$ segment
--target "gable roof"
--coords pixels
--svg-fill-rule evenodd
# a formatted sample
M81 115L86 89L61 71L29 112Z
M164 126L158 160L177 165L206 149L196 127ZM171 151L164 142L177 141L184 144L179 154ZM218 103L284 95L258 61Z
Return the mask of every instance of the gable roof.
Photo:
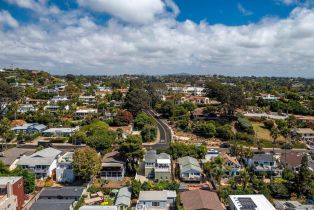
M140 191L139 198L138 200L141 201L167 201L167 192L165 191Z
M118 205L123 205L128 206L130 205L131 197L131 187L122 187L124 188L120 188L116 199L115 203L116 207Z
M155 162L157 158L157 154L156 150L150 150L145 154L144 158L146 163L147 162Z
M199 166L199 161L198 163L197 159L194 158L189 156L184 156L186 157L179 158L178 161L179 164L184 166L185 165L191 164L194 165Z
M190 191L187 191L180 194L181 201L185 210L198 210L205 209L220 210L224 210L220 201L217 194L214 192L209 191L205 190L194 190Z
M202 170L199 163L197 159L196 159L192 157L186 156L181 158L180 159L179 157L178 162L180 166L180 173L185 172L190 170L194 170L197 171L202 172Z
M288 152L290 153L282 154L281 160L283 164L286 164L291 167L296 167L301 165L301 161L303 157L306 154L294 152Z
M114 152L110 152L105 155L102 159L102 165L103 167L116 166L121 166L121 167L125 164L122 160L118 151L112 151Z
M225 153L220 156L223 158L224 162L225 163L229 161L238 166L242 166L241 165L235 157L232 157Z
M52 148L49 147L49 148L44 149L37 152L29 156L22 156L18 162L17 165L26 165L30 166L43 165L51 165L52 163L58 155L62 153L62 151Z

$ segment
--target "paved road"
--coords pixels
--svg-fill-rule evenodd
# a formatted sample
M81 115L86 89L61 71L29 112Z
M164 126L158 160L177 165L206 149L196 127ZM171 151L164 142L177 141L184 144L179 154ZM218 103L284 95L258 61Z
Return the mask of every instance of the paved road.
M154 117L157 123L157 127L159 131L159 140L157 144L143 145L148 149L167 149L169 146L171 142L172 138L172 134L170 129L165 120L157 118L157 113L152 110L146 110L146 113Z
M281 153L298 152L308 152L313 151L314 153L314 150L300 149L292 149L288 150L290 149L284 150L286 149L275 148L274 151L276 153ZM211 147L211 149L215 149L221 152L229 152L229 149L227 148ZM271 148L263 148L263 151L266 152L271 152L274 150ZM259 150L256 148L251 148L253 152L257 152Z

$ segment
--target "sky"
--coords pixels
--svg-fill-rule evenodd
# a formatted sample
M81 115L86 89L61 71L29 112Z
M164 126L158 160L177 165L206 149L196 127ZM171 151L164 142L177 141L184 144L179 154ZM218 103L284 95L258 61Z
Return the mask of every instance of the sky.
M277 76L314 78L314 0L0 0L0 68L14 67L42 70L46 70L54 74L112 75L117 74L147 74L154 75L184 73L195 74L219 74L235 76Z

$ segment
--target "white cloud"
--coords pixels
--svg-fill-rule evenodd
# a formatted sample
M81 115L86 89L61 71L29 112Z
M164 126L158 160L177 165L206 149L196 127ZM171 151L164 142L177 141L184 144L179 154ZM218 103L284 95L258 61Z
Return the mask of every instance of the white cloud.
M114 19L110 20L104 25L96 24L92 17L75 12L59 14L57 19L42 18L40 23L24 25L8 31L0 31L0 66L8 66L12 63L16 66L37 69L51 69L54 73L99 74L139 73L157 74L178 72L201 73L213 73L235 75L243 74L247 75L308 76L314 77L314 65L313 61L314 53L314 9L296 8L287 19L265 19L259 23L239 26L209 25L204 21L198 24L188 20L180 23L173 18L166 18L158 19L149 24L140 25L124 24Z
M275 0L278 2L288 6L296 5L301 6L307 6L305 7L313 6L314 4L314 0Z
M253 14L254 13L250 11L245 8L242 4L238 3L237 7L240 12L245 16L249 16Z
M180 12L178 6L171 0L164 0L166 1L160 0L77 0L80 5L98 12L104 12L109 14L126 22L141 24L150 23L154 21L157 16L167 14L166 7L170 8L175 16Z
M174 15L175 16L176 16L180 13L180 9L179 8L173 0L165 0L165 4L171 9Z
M45 14L58 14L60 11L58 7L54 5L50 6L47 5L47 0L4 0L11 4L14 4L18 6L19 7L32 10L38 13Z
M14 28L19 26L18 22L14 19L8 11L3 10L1 11L0 12L0 26L2 25L6 25Z

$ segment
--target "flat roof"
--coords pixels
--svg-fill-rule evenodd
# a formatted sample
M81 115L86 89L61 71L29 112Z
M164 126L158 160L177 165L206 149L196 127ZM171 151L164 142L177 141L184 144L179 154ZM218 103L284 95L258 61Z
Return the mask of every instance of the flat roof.
M251 199L256 206L254 209L257 210L276 210L275 208L268 200L264 195L260 194L252 194L250 195L230 195L229 197L233 204L237 209L242 209L240 208L244 206L242 204L241 206L241 201L239 201L239 198L245 199L245 198L250 199Z
M7 177L0 177L0 185L7 185L5 184L9 183L13 184L18 181L23 177L21 176L11 176Z

